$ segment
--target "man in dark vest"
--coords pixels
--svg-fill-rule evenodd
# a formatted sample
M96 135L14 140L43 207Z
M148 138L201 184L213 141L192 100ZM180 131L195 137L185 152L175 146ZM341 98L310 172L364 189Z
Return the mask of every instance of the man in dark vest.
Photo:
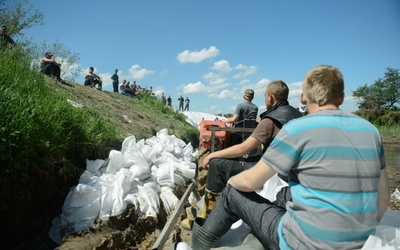
M209 167L207 177L204 201L200 215L197 217L206 218L213 208L216 201L226 185L229 178L241 172L254 166L260 159L263 153L261 147L262 143L265 150L284 124L291 120L303 116L298 110L289 105L288 101L289 89L286 83L280 80L269 82L264 94L267 110L260 115L261 120L251 135L244 142L210 154L203 160L203 166ZM185 230L191 231L193 224L193 220L186 219L181 222L181 228Z

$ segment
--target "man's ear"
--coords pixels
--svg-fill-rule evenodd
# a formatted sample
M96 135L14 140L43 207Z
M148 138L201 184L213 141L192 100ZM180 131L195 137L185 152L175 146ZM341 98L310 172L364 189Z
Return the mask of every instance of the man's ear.
M342 92L338 100L338 106L342 105L344 101L345 95L345 94L346 93Z
M307 104L305 95L304 95L302 91L300 94L300 100L303 105L306 105Z

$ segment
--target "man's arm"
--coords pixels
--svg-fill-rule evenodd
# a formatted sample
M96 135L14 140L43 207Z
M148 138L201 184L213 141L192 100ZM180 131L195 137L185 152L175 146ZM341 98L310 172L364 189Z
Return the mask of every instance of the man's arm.
M207 167L207 164L208 166L210 160L216 158L233 158L240 157L261 145L263 143L254 138L254 137L251 136L248 138L243 142L239 144L226 148L222 150L216 151L208 155L203 161L203 166Z
M230 178L227 183L236 189L240 191L247 192L251 192L256 190L262 187L266 181L270 179L276 172L275 170L261 160L255 165L255 166L236 175Z
M232 117L226 120L223 121L226 123L232 123L236 121L239 117L239 115L238 114L234 114Z
M378 211L377 220L380 221L383 215L387 209L389 205L390 201L390 194L388 181L388 177L386 172L386 168L385 168L381 170L381 174L378 188L378 192L377 205Z
M46 62L51 63L57 66L61 66L62 65L51 59L43 58L42 58L42 60L41 58L42 62Z

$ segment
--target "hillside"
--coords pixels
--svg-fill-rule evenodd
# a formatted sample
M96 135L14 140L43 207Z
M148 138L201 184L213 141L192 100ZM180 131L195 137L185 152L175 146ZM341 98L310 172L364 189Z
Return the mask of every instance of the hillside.
M75 83L62 83L49 79L48 82L55 91L63 92L69 97L68 99L74 103L93 108L101 113L104 117L113 121L118 126L116 127L119 137L122 139L130 135L135 135L138 140L152 136L158 131L164 128L168 128L169 132L186 141L198 142L197 135L189 137L187 131L194 129L184 119L178 120L172 116L165 115L161 111L155 110L154 107L138 99L133 98L117 93L105 91L101 91ZM197 143L193 145L199 145Z
M160 130L166 128L171 135L175 135L187 143L191 142L196 148L198 144L198 130L187 122L182 114L170 110L166 111L155 102L136 99L117 93L101 91L72 82L58 82L45 76L45 83L51 87L54 91L65 95L65 101L77 108L89 109L100 114L101 119L107 119L114 123L117 136L117 140L104 143L104 148L88 151L76 152L72 153L76 159L71 160L82 172L86 167L85 159L106 159L111 149L120 150L122 142L127 136L134 135L137 140L153 137ZM60 177L55 179L56 173L48 173L49 178L54 178L53 184L37 177L31 178L38 183L28 184L27 188L35 187L35 194L28 200L35 200L34 204L30 202L24 202L17 198L19 193L10 192L7 196L14 197L14 201L10 202L7 206L1 206L2 211L8 211L6 218L1 219L8 228L7 233L2 236L6 243L6 248L15 249L54 249L57 245L48 238L48 233L54 218L60 214L61 208L67 194L72 186L77 184L80 173L74 178L66 180ZM155 229L154 225L149 227L151 231ZM162 227L162 221L160 221L158 228ZM19 209L10 210L11 206ZM150 223L144 220L144 224Z

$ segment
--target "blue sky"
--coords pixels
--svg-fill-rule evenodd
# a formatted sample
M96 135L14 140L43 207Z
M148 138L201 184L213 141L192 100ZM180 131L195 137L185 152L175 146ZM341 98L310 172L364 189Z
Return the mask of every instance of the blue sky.
M339 67L345 78L346 101L341 109L352 111L357 109L356 101L352 99L352 90L367 83L371 84L384 75L387 67L400 68L400 0L351 0L343 1L305 0L268 1L264 0L240 1L235 0L199 1L181 0L111 1L99 0L31 1L33 7L45 13L44 25L31 27L25 33L35 41L53 42L58 38L66 47L80 55L79 65L85 70L91 66L95 67L95 72L103 77L105 90L112 90L110 77L115 68L119 69L120 79L134 80L144 88L152 86L158 96L163 92L173 98L172 106L177 107L179 96L189 97L191 111L211 113L233 113L236 104L242 101L242 94L246 88L253 88L256 94L253 102L259 106L261 113L265 108L263 95L267 82L280 79L288 83L290 90L289 102L296 107L300 106L299 95L304 75L311 67L322 64L329 64ZM75 80L82 83L84 79L80 77Z

